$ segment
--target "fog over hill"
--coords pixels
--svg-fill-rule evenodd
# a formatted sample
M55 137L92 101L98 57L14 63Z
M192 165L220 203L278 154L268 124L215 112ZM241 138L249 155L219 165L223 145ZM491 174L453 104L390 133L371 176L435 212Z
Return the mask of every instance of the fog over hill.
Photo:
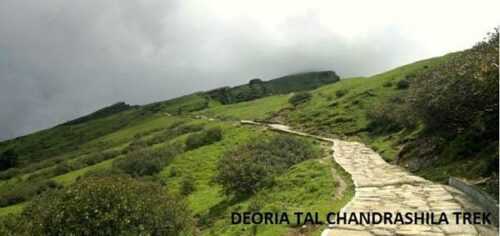
M390 1L386 4L352 1L339 4L334 1L317 1L298 3L287 1L255 1L244 3L227 0L207 3L191 0L177 2L167 1L28 1L5 0L0 2L0 139L10 138L61 123L119 101L135 104L142 104L175 97L195 91L245 83L252 78L268 79L297 72L323 70L334 70L341 76L369 75L405 63L469 47L500 22L500 17L496 11L500 6L498 1L467 2L445 1ZM447 18L442 17L442 12L447 12Z

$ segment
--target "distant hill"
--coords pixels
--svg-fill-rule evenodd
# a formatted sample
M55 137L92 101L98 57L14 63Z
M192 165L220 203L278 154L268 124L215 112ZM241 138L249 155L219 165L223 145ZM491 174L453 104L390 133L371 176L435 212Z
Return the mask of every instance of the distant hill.
M322 71L289 75L266 81L255 79L250 81L250 83L232 88L227 87L206 92L199 92L164 101L149 104L141 106L127 104L123 102L116 103L98 110L92 113L61 124L49 129L44 130L13 139L0 142L0 153L7 150L15 152L19 157L19 165L23 166L31 161L47 159L73 150L77 150L81 144L91 141L99 137L113 132L146 119L155 113L178 115L198 111L221 104L238 103L276 94L283 94L291 92L308 90L339 81L338 75L332 71Z
M138 106L132 106L123 102L119 102L104 108L97 110L97 111L85 116L80 117L76 119L66 122L60 125L73 125L83 123L90 120L95 119L103 118L132 108Z
M288 75L267 81L263 81L259 79L251 79L248 84L235 87L225 87L216 89L206 92L209 97L218 101L224 104L229 104L247 101L267 96L314 89L324 85L334 83L340 80L339 76L333 71L322 71L318 72L313 72Z

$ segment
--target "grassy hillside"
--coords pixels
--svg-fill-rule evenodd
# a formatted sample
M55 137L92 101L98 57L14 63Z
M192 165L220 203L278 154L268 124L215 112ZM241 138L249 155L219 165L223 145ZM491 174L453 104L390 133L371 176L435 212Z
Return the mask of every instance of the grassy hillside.
M408 76L415 75L417 71L427 69L432 66L446 61L448 56L445 56L417 62L394 69L387 72L368 77L363 77L343 79L338 84L324 86L311 92L312 96L311 100L291 111L278 114L279 116L275 118L283 118L292 125L300 128L308 132L320 134L326 136L334 136L342 138L362 138L372 144L386 159L391 160L395 157L393 148L384 145L389 144L388 140L383 141L380 139L390 139L390 135L371 136L367 133L370 120L367 116L368 111L372 108L389 100L394 97L400 96L408 91L405 89L399 89L397 84Z
M176 156L156 175L151 177L157 178L161 182L172 192L180 192L183 179L187 176L194 179L194 190L187 195L189 205L198 222L198 229L206 234L217 235L238 235L242 232L248 230L245 225L227 228L227 217L231 211L247 208L251 203L268 195L269 192L280 191L281 195L275 195L262 206L268 209L275 209L279 208L293 210L317 210L338 209L349 200L352 195L352 184L349 192L337 197L342 200L334 201L336 181L349 182L348 175L332 175L331 169L333 165L331 159L321 160L317 159L298 164L278 177L277 184L261 191L244 200L236 200L222 193L219 184L212 183L216 171L216 163L223 153L254 138L265 137L273 134L263 129L241 126L234 122L226 122L192 119L188 117L182 117L183 125L201 124L205 129L212 127L218 127L222 129L224 138L219 142L184 152ZM58 173L52 174L52 170L58 166L50 166L27 174L29 177L15 178L1 182L4 195L9 192L10 186L26 186L30 189L35 180L48 178L64 188L73 184L83 176L109 172L114 167L112 162L125 158L127 154L117 154L94 164L72 168L66 173ZM135 142L139 140L153 140L155 136L159 136L163 129L167 129L181 120L177 117L162 116L99 138L99 141L107 141L116 145L112 147L122 153ZM171 143L185 143L191 133L187 133L156 144L145 144L144 149L157 150ZM0 208L0 215L20 213L29 203L22 202ZM259 232L265 232L269 235L276 235L292 230L284 226L277 225L259 228ZM65 161L69 163L77 163L93 153L88 153ZM321 229L315 228L310 230L317 233ZM38 175L34 180L28 175ZM27 191L17 187L18 192ZM314 186L310 186L309 182L315 182Z
M267 82L255 79L244 85L196 93L169 100L141 106L131 106L119 103L49 129L0 143L0 234L41 232L46 227L56 228L82 221L78 217L91 215L108 223L92 222L98 225L116 224L122 226L118 216L103 216L100 199L118 202L108 190L118 191L126 203L146 204L140 194L124 186L156 193L149 200L169 209L183 208L183 214L172 213L168 219L179 220L172 223L186 234L221 235L281 235L301 233L318 235L322 227L287 225L231 225L230 212L255 211L307 211L316 212L337 211L354 195L351 179L332 159L327 147L317 141L277 134L263 128L240 125L239 121L243 119L285 123L308 132L325 136L359 140L368 144L390 162L401 165L431 180L445 182L450 175L474 180L487 192L498 196L498 33L471 49L409 64L377 75L339 80L334 71L315 72L285 76ZM122 209L123 204L117 203L116 212L124 210L132 217L149 217L152 223L145 228L129 228L117 232L155 232L156 222L166 222L159 210L138 208ZM61 232L79 232L86 229L84 224L72 229L60 228ZM71 206L73 201L88 201L84 206ZM62 210L71 217L55 217ZM46 222L54 217L61 221Z
M450 176L461 177L479 183L480 188L498 197L498 36L497 32L484 41L479 43L472 49L414 63L369 77L345 79L333 85L324 86L311 92L311 100L292 109L277 113L271 120L283 121L308 132L350 139L358 139L370 145L388 161L404 166L415 173L435 181L446 182Z
M257 230L269 236L297 230L281 225L249 229L245 226L226 227L230 211L242 210L268 196L269 192L280 190L281 194L273 196L261 206L265 209L312 210L322 211L338 209L349 200L353 192L349 177L340 170L332 173L331 169L335 166L325 153L321 157L292 166L289 170L276 175L276 184L270 185L242 199L237 199L224 193L221 186L213 181L216 174L218 160L227 152L254 139L272 138L274 134L264 129L240 126L239 119L261 120L288 106L289 94L269 96L254 100L225 105L201 92L166 101L140 106L130 106L121 102L88 115L40 132L0 143L0 153L5 156L14 155L17 159L15 166L0 172L0 215L5 217L0 231L17 228L10 225L11 214L18 215L24 211L32 211L32 201L38 202L38 196L70 188L93 176L116 176L131 175L141 181L161 183L171 193L183 196L187 201L195 223L195 230L214 235L239 235L243 232ZM322 77L310 74L292 76L290 85L282 82L288 77L280 78L277 83L269 82L275 92L299 90L320 86ZM213 143L199 139L211 129L221 130L222 139ZM315 234L319 233L320 227L306 229ZM336 190L338 183L344 183L343 191ZM305 79L314 82L302 88ZM186 194L186 180L191 190ZM310 143L318 149L321 143ZM22 227L19 232L28 228ZM138 157L140 162L134 162ZM311 187L310 182L316 183ZM190 147L194 143L201 143Z

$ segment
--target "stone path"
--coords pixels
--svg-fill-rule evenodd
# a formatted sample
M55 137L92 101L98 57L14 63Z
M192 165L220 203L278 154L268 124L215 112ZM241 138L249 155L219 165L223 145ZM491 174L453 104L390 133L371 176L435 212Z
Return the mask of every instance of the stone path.
M482 211L482 209L467 199L465 195L456 189L429 181L409 173L400 167L386 163L376 152L361 143L336 140L316 136L292 130L287 126L270 124L270 129L316 138L333 143L333 157L335 161L351 174L355 187L355 197L341 210L348 213L357 212L399 212L403 213L410 212L435 212L438 219L440 212L445 212L448 216L450 224L434 225L411 224L403 225L386 224L370 225L361 225L343 224L331 225L324 231L321 236L392 235L498 235L498 229L492 225L482 225L478 226L454 223L454 217L450 212L477 211Z
M355 196L348 205L342 210L349 213L354 212L424 212L447 213L450 224L436 225L417 225L413 224L405 225L380 224L376 225L336 225L324 231L322 235L326 236L347 235L480 235L478 230L472 225L454 224L454 217L450 212L463 212L464 208L443 185L434 183L413 175L401 168L387 163L375 152L361 143L334 140L333 151L334 160L342 166L345 170L351 174L355 187ZM493 228L490 235L498 235ZM488 232L482 231L481 236Z

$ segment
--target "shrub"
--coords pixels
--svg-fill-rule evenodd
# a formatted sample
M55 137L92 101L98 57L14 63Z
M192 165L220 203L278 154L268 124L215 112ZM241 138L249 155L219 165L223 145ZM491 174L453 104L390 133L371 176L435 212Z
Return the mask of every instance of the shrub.
M195 191L195 180L193 176L189 175L182 177L180 184L180 193L185 196Z
M133 176L137 176L152 175L158 173L161 169L162 164L160 163L161 161L152 151L146 150L139 150L129 153L125 158L117 160L113 162L113 167L121 170L124 172Z
M289 98L288 102L294 106L297 106L304 103L308 101L312 98L312 95L308 92L300 92L293 95L293 96Z
M23 231L23 225L22 220L20 216L16 214L8 214L1 217L0 218L0 235L7 235L11 236L16 235L16 233L20 235L29 235ZM22 231L24 234L21 234Z
M399 80L396 85L397 89L405 89L409 88L410 84L410 78L404 78L406 79Z
M480 43L471 49L451 55L447 61L436 66L431 70L426 70L417 75L409 91L410 108L420 117L429 130L438 131L449 136L462 132L472 127L484 136L498 140L498 96L499 92L498 56L498 49L499 35L497 30L485 41Z
M68 172L72 171L72 169L70 165L66 162L61 162L63 163L59 163L54 169L53 172L53 176L56 176L68 173Z
M147 141L147 144L150 146L154 144L162 143L184 134L192 132L196 132L201 130L203 129L203 125L199 124L184 124L184 122L177 122L172 125L166 130L156 135L152 138Z
M18 160L17 154L11 149L10 149L0 153L0 171L9 169L10 168L15 167L17 163L17 158Z
M178 172L176 167L174 166L173 165L170 169L169 174L170 177L174 177L177 176L177 172Z
M0 172L0 180L6 180L11 178L21 173L21 171L17 168L10 168L10 169L3 171Z
M38 181L23 182L17 183L11 188L7 191L0 194L0 207L4 207L26 201L48 190L53 189L61 188L61 185L52 180L42 180Z
M228 194L233 194L238 197L255 193L259 189L270 184L273 180L272 177L274 168L269 168L272 166L266 166L261 163L256 162L253 158L252 151L249 147L241 147L236 150L228 153L218 162L218 173L215 179L216 182L222 185L225 193Z
M391 87L392 85L392 81L387 81L383 83L383 87Z
M79 181L82 179L89 177L101 177L120 176L126 176L130 177L131 176L125 173L121 170L117 168L99 168L97 169L92 169L86 172L81 176L77 177L77 181Z
M207 130L189 135L186 140L186 150L190 150L195 149L202 146L211 144L220 141L222 138L222 131L219 127L215 127Z
M167 192L158 184L138 181L128 177L112 177L94 178L90 177L78 182L63 191L52 191L36 199L22 212L23 232L13 232L17 234L42 235L181 235L189 230L192 221L186 202L178 197Z
M395 102L395 98L393 101L387 101L373 107L367 111L367 117L369 121L368 128L373 132L387 131L386 132L399 130L405 128L413 128L416 126L417 122L414 116L408 108L407 104L403 103Z
M147 147L148 147L148 143L145 140L141 139L135 139L124 149L123 150L123 154L124 154L135 151L143 149Z
M348 90L344 89L339 89L341 90L337 90L335 93L336 97L338 98L342 97L348 93Z
M125 158L118 159L113 162L113 167L125 173L135 177L150 175L153 175L161 171L166 164L175 156L182 152L181 148L177 145L173 144L170 144L158 150L144 149L139 150L129 153Z
M232 194L239 197L255 193L260 188L271 185L275 176L284 171L291 166L310 158L317 158L320 152L307 140L284 135L277 135L267 139L263 139L255 140L226 153L219 161L217 165L217 174L214 181L221 184L226 194Z

